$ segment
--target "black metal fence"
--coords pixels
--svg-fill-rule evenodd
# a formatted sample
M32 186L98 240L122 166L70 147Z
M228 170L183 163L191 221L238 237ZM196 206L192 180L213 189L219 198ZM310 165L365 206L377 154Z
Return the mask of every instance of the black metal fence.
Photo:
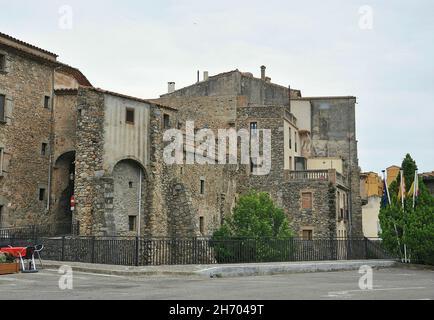
M47 237L69 235L77 235L79 228L78 224L65 223L63 224L58 224L36 225L22 227L4 228L0 228L0 239L28 239L35 239L41 237Z
M282 262L344 260L389 259L396 258L385 251L380 240L376 239L320 239L308 241L294 238L281 240L271 239L240 239L218 240L207 238L179 239L162 239L134 238L76 237L67 236L55 237L12 237L4 238L0 237L0 247L10 246L25 246L37 244L42 244L46 247L42 254L42 258L46 260L118 265L132 266L163 265L216 264L252 263L271 262Z

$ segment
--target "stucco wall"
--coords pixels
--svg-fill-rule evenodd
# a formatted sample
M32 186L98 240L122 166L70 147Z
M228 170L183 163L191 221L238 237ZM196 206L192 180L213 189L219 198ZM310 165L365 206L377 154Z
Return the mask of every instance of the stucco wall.
M150 108L149 104L114 96L105 93L104 98L105 119L104 120L104 152L103 156L104 170L109 174L118 162L126 158L135 159L145 166L149 163L149 112ZM135 120L134 124L130 124L126 123L126 112L127 108L133 109L135 113Z
M311 105L310 101L298 100L291 100L291 111L297 119L297 126L299 130L305 130L311 132Z
M368 204L362 207L363 223L363 232L365 237L372 238L377 238L379 235L379 214L381 206L381 197L375 196L368 198Z

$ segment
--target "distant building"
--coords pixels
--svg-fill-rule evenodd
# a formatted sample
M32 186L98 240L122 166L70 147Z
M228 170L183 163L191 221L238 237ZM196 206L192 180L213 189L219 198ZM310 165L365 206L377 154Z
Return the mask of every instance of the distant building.
M387 185L389 186L394 182L395 182L400 174L401 167L397 166L394 165L386 169L387 173Z
M377 238L381 231L379 219L379 214L381 207L381 202L383 191L383 182L379 175L370 171L369 173L361 173L361 184L362 210L363 232L365 237L370 238Z
M421 174L423 181L425 185L428 189L430 193L430 194L434 196L434 170L433 172L427 173L425 173Z

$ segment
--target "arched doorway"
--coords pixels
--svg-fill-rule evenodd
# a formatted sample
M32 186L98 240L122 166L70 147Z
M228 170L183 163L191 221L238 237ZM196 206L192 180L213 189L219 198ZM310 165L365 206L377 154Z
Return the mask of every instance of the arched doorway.
M72 214L70 203L71 198L74 194L75 170L75 152L71 151L63 154L56 160L53 175L53 191L55 195L54 214L55 223L64 224L72 224Z
M145 200L146 180L145 173L141 165L137 162L133 160L128 159L118 162L114 168L113 173L114 192L113 195L113 217L117 235L135 235L141 234L143 233L138 231L143 229L145 221L144 217L145 207Z

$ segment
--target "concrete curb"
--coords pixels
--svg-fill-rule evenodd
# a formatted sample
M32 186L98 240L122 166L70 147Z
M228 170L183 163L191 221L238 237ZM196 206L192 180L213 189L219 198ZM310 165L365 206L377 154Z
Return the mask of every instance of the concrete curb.
M254 264L232 265L188 266L137 267L129 267L100 265L82 264L63 262L45 262L44 269L57 269L64 265L71 266L73 271L79 272L105 275L126 276L136 277L143 276L192 276L212 278L222 278L287 274L327 272L348 271L358 270L363 266L367 265L375 269L382 268L391 268L400 266L400 263L390 260L372 260L368 261L333 261L321 262L287 263Z

